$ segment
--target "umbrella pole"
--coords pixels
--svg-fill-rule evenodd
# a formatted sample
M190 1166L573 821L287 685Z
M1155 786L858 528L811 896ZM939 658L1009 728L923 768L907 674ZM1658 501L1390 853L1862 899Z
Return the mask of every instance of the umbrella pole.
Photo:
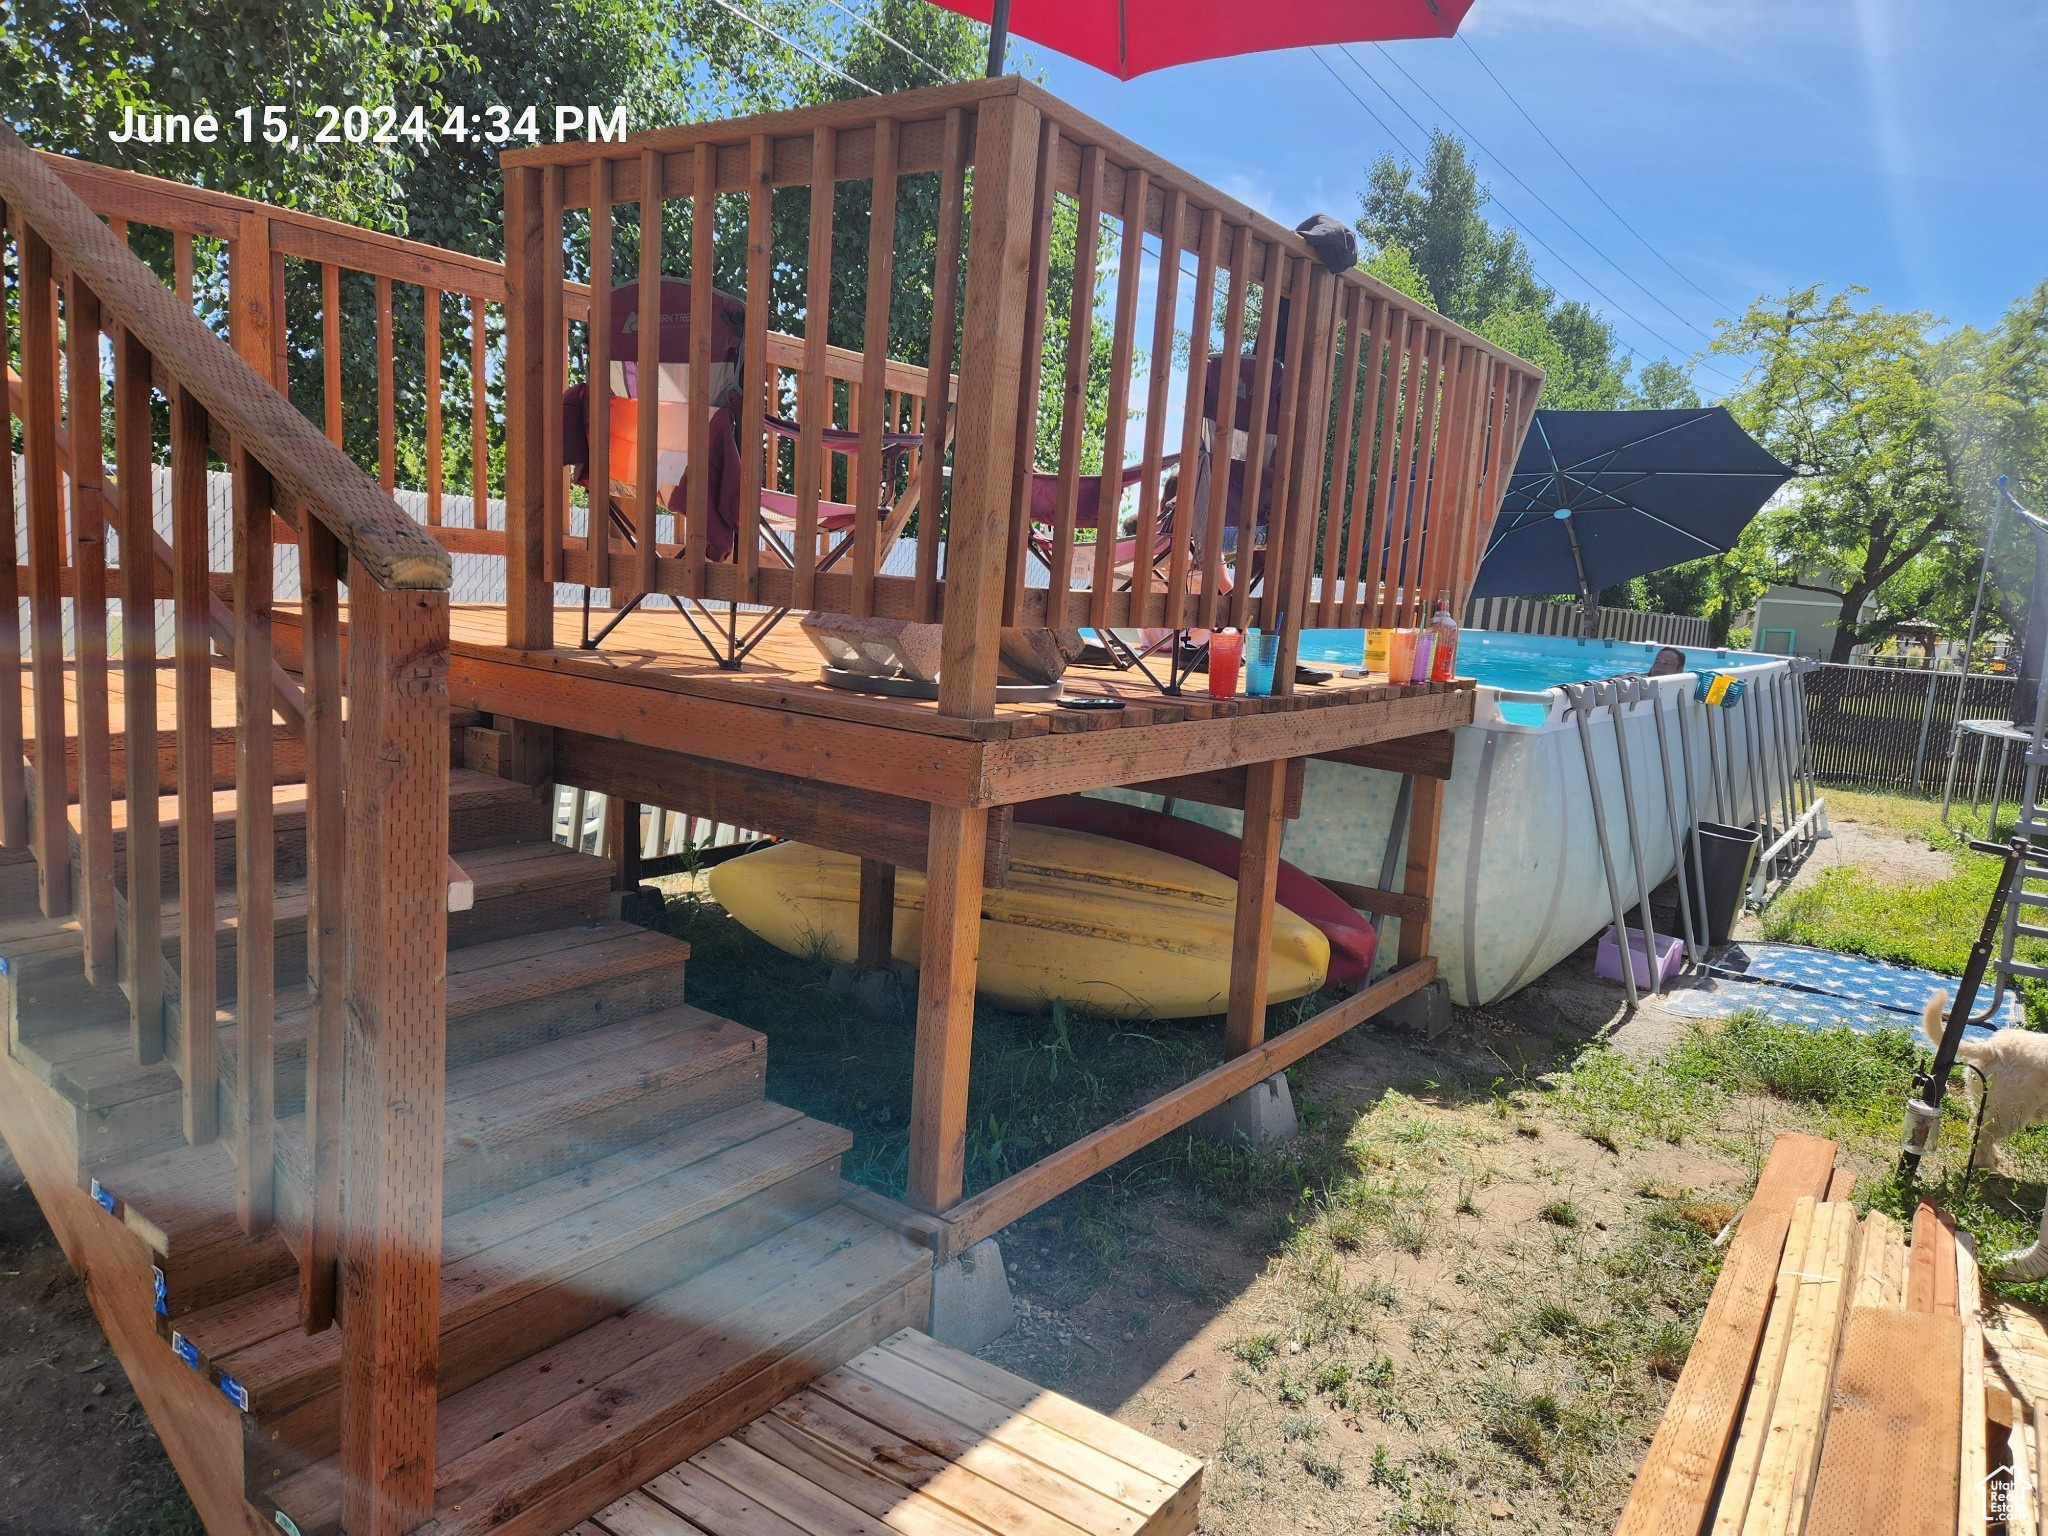
M986 76L991 79L1000 77L1004 73L1010 6L1010 0L993 0L987 56Z
M1583 560L1581 548L1576 532L1575 517L1565 517L1564 521L1578 579L1581 613L1581 639L1589 639L1597 636L1597 611L1594 605Z

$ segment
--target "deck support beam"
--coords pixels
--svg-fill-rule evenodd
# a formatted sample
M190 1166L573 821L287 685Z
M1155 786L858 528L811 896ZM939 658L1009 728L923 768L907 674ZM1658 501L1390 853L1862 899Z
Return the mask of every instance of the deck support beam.
M969 1074L980 935L982 869L989 811L935 805L931 810L912 1098L907 1196L910 1204L928 1212L941 1213L960 1199L964 1186L964 1156Z
M861 858L860 869L857 965L864 970L881 970L892 963L896 880L896 866L883 861Z
M1236 893L1225 1050L1229 1057L1241 1056L1264 1040L1264 1021L1281 840L1285 822L1287 762L1283 760L1251 765L1246 771L1243 822Z

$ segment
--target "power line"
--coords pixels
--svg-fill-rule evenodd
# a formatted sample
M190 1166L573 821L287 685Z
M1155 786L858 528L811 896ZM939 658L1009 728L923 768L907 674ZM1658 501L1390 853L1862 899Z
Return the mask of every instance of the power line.
M776 30L761 19L727 0L712 0L715 4L799 53L821 68L872 96L881 96L882 92L831 64L795 40Z
M1647 251L1676 276L1718 308L1731 311L1734 307L1709 292L1682 270L1678 268L1641 234L1578 168L1553 140L1461 33L1458 38L1467 51L1541 139L1600 203Z
M1507 222L1574 276L1603 301L1661 344L1668 352L1683 355L1687 351L1621 304L1540 236L1494 193L1487 194ZM1418 130L1427 133L1428 129L1357 60L1346 51L1345 56ZM1725 371L1701 359L1694 366L1706 368L1739 387L1740 382ZM1361 99L1355 90L1348 92L1384 130L1386 122ZM1394 135L1411 160L1420 158Z
M1710 344L1714 338L1633 276L1514 171L1499 154L1486 145L1424 86L1384 47L1376 44L1376 48L1401 75L1476 147L1491 158L1502 171L1618 274L1702 339Z
M831 4L861 27L873 33L901 53L924 67L939 84L950 83L956 78L924 55L909 47L893 35L838 0L830 0Z

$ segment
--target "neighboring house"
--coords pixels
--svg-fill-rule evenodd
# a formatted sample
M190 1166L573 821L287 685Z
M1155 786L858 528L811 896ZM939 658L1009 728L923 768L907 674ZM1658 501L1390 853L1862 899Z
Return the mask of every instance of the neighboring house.
M1795 655L1826 661L1833 655L1842 601L1840 593L1823 587L1775 583L1755 603L1751 647L1760 653Z

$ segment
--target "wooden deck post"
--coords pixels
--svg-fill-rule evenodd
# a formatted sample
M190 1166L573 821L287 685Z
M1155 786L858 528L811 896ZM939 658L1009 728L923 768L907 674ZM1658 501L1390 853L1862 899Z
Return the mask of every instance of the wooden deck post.
M893 932L896 880L896 868L892 863L863 857L860 862L857 966L864 970L884 969L890 965L893 955Z
M1023 386L1026 315L1017 297L1028 280L1032 251L1040 113L1016 96L1004 95L981 104L975 141L975 193L970 227L953 485L947 540L939 709L946 714L975 717L993 714L1002 601L1006 577L1014 474L1029 470L1016 462L1017 416Z
M439 1323L445 1061L448 596L445 591L388 591L358 579L349 592L347 800L346 1165L342 1295L341 1456L344 1528L353 1536L401 1536L433 1515Z
M1427 955L1431 939L1430 904L1433 898L1443 786L1441 780L1417 774L1413 783L1403 892L1424 902L1422 917L1400 921L1397 956L1400 965L1408 965Z
M912 1096L907 1196L910 1203L926 1211L941 1212L958 1201L963 1191L969 1068L979 948L982 881L988 811L934 805L931 812Z
M1277 873L1284 821L1287 760L1250 764L1247 773L1235 910L1225 1046L1226 1056L1240 1056L1263 1041Z
M549 412L560 413L560 401L547 399L550 348L561 344L550 331L543 255L542 172L533 168L505 169L506 347L504 372L506 644L519 650L553 647L554 602L547 508L548 475L561 476L560 466L548 464L547 444L554 439L542 428ZM510 729L509 776L535 786L552 775L552 733L544 726L514 720Z

